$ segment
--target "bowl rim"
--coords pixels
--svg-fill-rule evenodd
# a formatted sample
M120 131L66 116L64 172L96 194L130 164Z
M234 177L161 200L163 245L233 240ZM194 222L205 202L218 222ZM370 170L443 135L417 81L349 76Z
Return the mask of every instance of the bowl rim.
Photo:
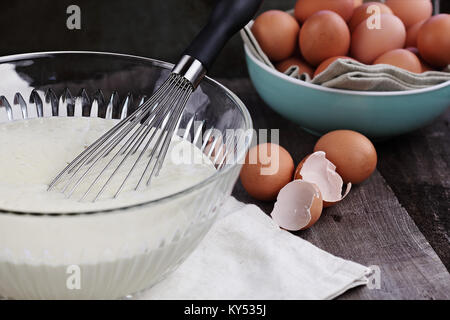
M425 88L411 90L401 91L357 91L324 87L319 85L306 82L302 80L291 77L274 69L271 68L260 61L252 54L247 45L244 42L244 49L247 57L248 57L259 67L277 77L292 83L298 85L330 93L335 93L347 95L364 96L400 96L409 95L420 94L437 90L450 86L450 80L440 84L433 86Z
M240 165L240 161L245 157L251 142L250 140L244 149L237 156L237 161L230 166L216 172L205 179L185 189L150 201L146 201L131 205L99 210L92 210L76 212L46 213L47 212L16 211L8 210L0 208L0 215L5 214L33 216L58 217L93 215L122 212L147 206L159 204L174 199L179 198L206 186L218 180ZM43 52L33 52L9 55L0 57L0 64L18 60L42 58L48 55L78 54L82 55L91 54L102 56L130 58L148 62L156 66L171 70L174 64L151 58L134 55L120 53L96 51L45 51ZM207 76L203 80L218 88L223 90L226 95L233 101L243 116L245 131L253 129L253 123L249 112L245 105L236 94L219 82Z

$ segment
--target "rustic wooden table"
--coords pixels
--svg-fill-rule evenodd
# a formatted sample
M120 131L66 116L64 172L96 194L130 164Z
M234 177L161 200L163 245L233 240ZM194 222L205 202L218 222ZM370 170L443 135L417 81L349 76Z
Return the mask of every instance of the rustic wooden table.
M450 227L449 204L449 181L448 166L450 159L450 132L449 127L450 109L440 119L427 127L413 133L376 144L379 157L378 168L371 178L362 184L354 187L348 197L335 207L326 209L318 223L310 230L295 233L300 237L333 254L366 265L378 265L381 271L381 289L373 289L361 286L346 293L339 299L450 299L450 256L449 233ZM299 126L283 118L269 108L259 97L248 79L220 80L238 95L250 110L256 129L265 128L280 129L280 144L290 152L295 162L299 162L306 154L310 153L317 138L301 130ZM264 212L270 213L274 204L257 201L249 196L238 181L233 193L238 200L258 205Z

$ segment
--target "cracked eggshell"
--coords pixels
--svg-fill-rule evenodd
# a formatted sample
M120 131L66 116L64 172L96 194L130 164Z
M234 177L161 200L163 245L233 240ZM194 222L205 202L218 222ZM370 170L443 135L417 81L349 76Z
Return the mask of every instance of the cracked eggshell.
M353 184L358 184L369 178L376 169L377 161L377 155L375 147L369 139L360 133L350 130L336 130L328 133L321 137L317 142L314 148L314 152L321 151L326 152L326 158L334 164L337 172L345 182L350 182Z
M345 198L351 189L351 183L347 184L345 193L342 196L343 181L340 175L336 171L336 166L326 158L325 152L319 151L304 158L297 167L295 172L294 179L300 179L314 184L319 188L324 202L323 207L329 207L335 204Z
M318 187L312 183L301 180L296 180L291 182L282 188L279 193L271 215L274 221L282 228L286 230L293 231L303 230L307 229L317 222L321 215L323 207L322 197Z

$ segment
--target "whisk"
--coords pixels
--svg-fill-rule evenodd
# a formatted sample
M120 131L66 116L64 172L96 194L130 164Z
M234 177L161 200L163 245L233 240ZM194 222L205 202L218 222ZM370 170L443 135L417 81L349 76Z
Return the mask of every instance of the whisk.
M116 198L133 175L137 175L137 182L133 185L135 190L145 183L149 187L153 177L158 176L169 148L170 143L179 125L184 109L191 94L199 85L219 53L230 38L250 21L262 3L262 0L216 0L215 6L207 24L185 51L167 79L146 102L141 105L137 110L117 124L87 148L70 163L50 184L48 190L59 189L69 198L75 194L80 195L81 201L91 197L94 202L99 199L106 189L113 185L114 190L111 194ZM119 176L119 181L111 182Z

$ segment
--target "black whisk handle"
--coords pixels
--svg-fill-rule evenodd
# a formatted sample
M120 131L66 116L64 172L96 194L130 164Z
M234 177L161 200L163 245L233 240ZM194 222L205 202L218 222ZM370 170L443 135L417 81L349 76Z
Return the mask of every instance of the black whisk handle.
M263 1L264 0L216 0L215 6L210 16L209 21L186 50L183 55L188 55L200 61L208 71L219 53L231 37L241 29L253 18Z

